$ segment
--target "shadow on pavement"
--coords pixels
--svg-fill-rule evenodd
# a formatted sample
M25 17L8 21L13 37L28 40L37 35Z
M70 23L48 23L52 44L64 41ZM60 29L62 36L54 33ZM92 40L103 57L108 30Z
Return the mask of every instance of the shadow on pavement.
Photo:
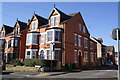
M4 71L3 70L2 75L9 75L10 73L14 73L12 72L8 72Z

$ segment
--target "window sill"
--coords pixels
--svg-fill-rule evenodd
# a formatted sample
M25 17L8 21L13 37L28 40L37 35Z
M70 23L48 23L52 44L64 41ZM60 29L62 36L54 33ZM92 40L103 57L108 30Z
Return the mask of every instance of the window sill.
M28 44L25 45L29 45L39 45L35 43L30 44L32 43Z

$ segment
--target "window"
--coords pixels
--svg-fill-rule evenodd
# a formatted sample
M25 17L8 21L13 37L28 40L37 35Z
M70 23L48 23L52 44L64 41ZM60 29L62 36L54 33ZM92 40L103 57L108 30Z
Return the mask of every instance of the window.
M94 48L93 47L93 42L90 42L90 49Z
M2 31L1 33L1 37L4 37L5 35L5 31Z
M15 40L15 47L18 47L18 40Z
M55 31L55 41L60 41L60 31Z
M27 44L30 44L31 39L31 35L29 33L27 36Z
M27 44L36 44L37 42L37 35L27 34L27 42L26 40Z
M15 46L14 45L14 40L12 38L11 43L11 47Z
M83 28L83 32L86 33L86 29L84 25Z
M20 28L18 26L18 35L20 32Z
M37 29L36 24L36 22L34 20L31 24L32 28L32 30L36 30Z
M87 48L88 46L88 39L86 38L84 38L84 47Z
M77 34L74 34L74 44L77 45Z
M51 20L51 26L54 26L54 17L51 17L50 22Z
M91 62L94 62L94 56L93 52L89 52L91 53Z
M79 30L82 31L82 24L79 24Z
M60 50L55 50L54 59L55 59L59 60L60 58Z
M47 50L47 59L51 60L51 51L49 50Z
M26 59L30 59L30 51L27 51L26 58Z
M77 63L77 50L74 50L74 62Z
M78 35L78 46L81 46L81 37L82 36Z
M32 51L32 59L36 59L36 51Z
M50 20L50 24L51 26L55 26L58 25L58 16L52 16Z
M6 40L6 48L8 48L8 40Z
M55 17L55 25L58 25L58 17Z
M40 43L44 43L44 34L41 35Z
M33 41L31 42L34 43L36 44L37 42L37 35L33 35L32 38Z
M88 52L86 51L84 51L84 62L88 62Z
M53 31L48 31L47 34L47 42L54 40L53 39Z
M11 46L11 40L9 40L8 43L8 48L12 47Z

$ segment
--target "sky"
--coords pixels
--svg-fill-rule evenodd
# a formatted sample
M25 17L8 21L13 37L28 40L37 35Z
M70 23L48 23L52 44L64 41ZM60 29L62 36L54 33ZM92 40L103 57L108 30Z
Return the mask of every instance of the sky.
M28 19L31 19L33 14L35 13L46 18L49 16L55 4L56 7L63 12L67 14L70 14L75 12L79 12L81 13L87 27L89 31L91 36L97 38L103 38L103 44L107 45L108 46L115 46L115 48L117 44L116 41L111 38L110 33L112 30L113 29L118 27L118 3L116 2L3 2L2 5L2 24L0 24L1 27L3 23L4 24L11 26L14 26L17 19L24 22L27 22Z

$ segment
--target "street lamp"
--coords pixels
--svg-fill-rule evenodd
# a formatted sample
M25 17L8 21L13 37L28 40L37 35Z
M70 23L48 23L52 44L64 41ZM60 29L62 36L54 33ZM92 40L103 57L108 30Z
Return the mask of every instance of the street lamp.
M54 51L54 47L55 43L53 42L51 42L50 45L51 57L51 66L50 71L52 71L52 54Z

